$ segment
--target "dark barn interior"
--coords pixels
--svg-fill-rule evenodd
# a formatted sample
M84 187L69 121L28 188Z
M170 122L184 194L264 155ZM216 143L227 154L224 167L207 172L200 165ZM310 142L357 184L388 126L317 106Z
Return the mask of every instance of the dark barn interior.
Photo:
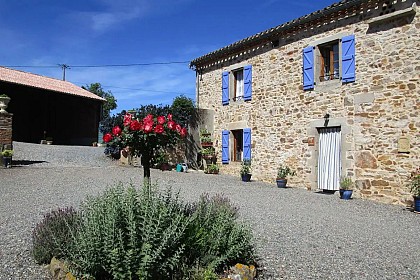
M17 141L34 143L38 143L46 137L53 139L53 144L72 145L90 145L97 140L102 100L65 93L18 84L0 81L0 94L7 94L11 99L7 111L13 114L13 141Z

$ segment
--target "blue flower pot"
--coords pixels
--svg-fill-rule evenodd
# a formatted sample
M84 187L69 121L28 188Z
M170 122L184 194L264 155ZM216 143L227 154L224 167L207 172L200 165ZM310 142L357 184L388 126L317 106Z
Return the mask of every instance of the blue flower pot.
M3 163L5 168L11 168L12 164L12 157L3 157Z
M344 190L340 189L340 198L346 200L352 199L351 198L353 191L354 190Z
M251 178L252 175L250 174L241 174L241 177L242 181L247 182L249 182Z
M416 197L415 195L414 197L414 210L415 212L419 212L420 214L420 196Z
M277 179L276 181L278 189L279 188L286 188L287 183L287 179Z

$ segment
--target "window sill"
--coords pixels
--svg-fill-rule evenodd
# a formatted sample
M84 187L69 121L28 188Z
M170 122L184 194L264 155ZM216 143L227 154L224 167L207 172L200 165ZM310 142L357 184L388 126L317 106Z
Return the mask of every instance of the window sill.
M334 87L339 87L341 84L341 80L339 79L335 79L333 80L318 82L316 83L314 87L315 91L317 89L324 89Z

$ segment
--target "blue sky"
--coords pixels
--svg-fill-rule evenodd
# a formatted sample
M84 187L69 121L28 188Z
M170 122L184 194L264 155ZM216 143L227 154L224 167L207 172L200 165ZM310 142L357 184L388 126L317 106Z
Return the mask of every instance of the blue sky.
M174 97L182 94L195 100L195 72L189 69L189 63L124 67L95 67L87 68L74 66L154 63L159 62L178 62L189 61L205 54L262 31L325 7L337 1L331 0L246 0L238 1L216 0L212 1L196 0L83 0L62 1L41 0L0 0L0 66L39 66L15 69L61 79L63 70L56 64L68 64L71 68L66 71L66 80L80 86L97 82L101 83L106 91L110 90L118 101L118 112L124 109L136 108L143 104L171 104Z

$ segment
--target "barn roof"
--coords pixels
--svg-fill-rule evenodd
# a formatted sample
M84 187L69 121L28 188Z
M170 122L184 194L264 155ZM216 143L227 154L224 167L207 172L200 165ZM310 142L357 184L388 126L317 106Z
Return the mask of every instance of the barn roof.
M86 98L93 99L100 101L104 101L106 100L78 86L67 81L64 81L53 78L48 77L30 73L3 67L0 66L0 81L41 89L67 94L78 96Z

